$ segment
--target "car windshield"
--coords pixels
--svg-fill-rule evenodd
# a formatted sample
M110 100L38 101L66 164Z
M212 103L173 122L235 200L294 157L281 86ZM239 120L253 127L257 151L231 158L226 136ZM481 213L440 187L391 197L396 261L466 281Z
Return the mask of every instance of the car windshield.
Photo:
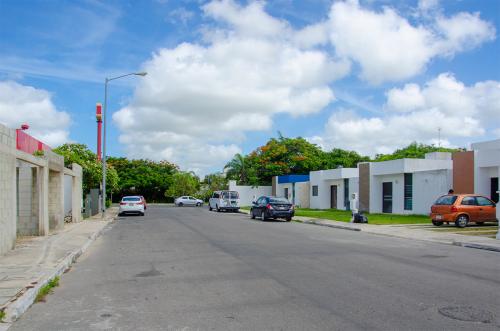
M270 203L284 203L288 204L289 202L286 198L278 197L270 197L269 200Z
M225 199L238 199L239 195L238 197L238 192L233 191L231 192L223 192L222 196L224 200Z
M457 196L455 195L447 195L439 198L435 203L435 205L453 205L457 199Z
M136 202L142 200L138 197L125 197L121 200L123 201L130 202Z

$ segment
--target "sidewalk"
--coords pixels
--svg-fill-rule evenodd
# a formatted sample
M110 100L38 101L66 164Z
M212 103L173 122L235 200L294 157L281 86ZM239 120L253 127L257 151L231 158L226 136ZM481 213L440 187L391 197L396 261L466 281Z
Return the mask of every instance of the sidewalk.
M435 232L423 229L416 228L411 225L377 225L369 224L349 223L337 221L296 216L292 220L304 223L355 231L362 231L368 233L423 241L460 246L464 247L481 249L500 252L500 240L476 236L469 236L460 234L452 233ZM239 210L243 213L247 214L250 212L243 210Z
M5 312L4 322L12 322L21 316L33 303L40 288L50 280L66 271L89 246L99 236L106 230L106 226L113 221L117 213L117 208L113 207L107 210L104 221L100 214L78 223L67 223L64 228L45 237L24 237L17 240L15 249L0 257L0 310ZM9 323L0 323L0 330L8 329Z

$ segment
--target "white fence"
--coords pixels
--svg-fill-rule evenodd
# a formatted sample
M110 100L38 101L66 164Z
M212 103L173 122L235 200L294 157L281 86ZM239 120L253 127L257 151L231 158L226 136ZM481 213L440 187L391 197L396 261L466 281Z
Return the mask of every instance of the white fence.
M239 193L240 201L240 206L250 206L254 200L261 196L266 195L272 195L272 186L240 186L236 184L236 181L229 181L229 190L233 191L237 191Z

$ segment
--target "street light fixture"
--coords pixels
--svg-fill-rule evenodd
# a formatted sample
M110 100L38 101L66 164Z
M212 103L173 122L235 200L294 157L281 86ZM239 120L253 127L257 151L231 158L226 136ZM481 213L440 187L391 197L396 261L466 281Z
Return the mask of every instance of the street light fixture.
M103 147L102 170L102 216L103 218L106 208L106 174L107 170L106 165L106 138L107 116L107 94L108 84L110 81L125 77L134 75L137 76L146 76L148 72L138 72L134 73L131 73L110 78L105 78L105 93L103 115L104 119L103 120Z

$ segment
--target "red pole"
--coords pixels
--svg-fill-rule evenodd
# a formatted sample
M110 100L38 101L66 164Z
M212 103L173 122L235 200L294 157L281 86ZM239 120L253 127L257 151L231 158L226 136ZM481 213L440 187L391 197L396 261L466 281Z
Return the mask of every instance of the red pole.
M102 113L101 108L102 108L100 103L97 103L96 108L97 131L97 158L100 162L102 158L101 154L102 154L101 150L102 146Z

